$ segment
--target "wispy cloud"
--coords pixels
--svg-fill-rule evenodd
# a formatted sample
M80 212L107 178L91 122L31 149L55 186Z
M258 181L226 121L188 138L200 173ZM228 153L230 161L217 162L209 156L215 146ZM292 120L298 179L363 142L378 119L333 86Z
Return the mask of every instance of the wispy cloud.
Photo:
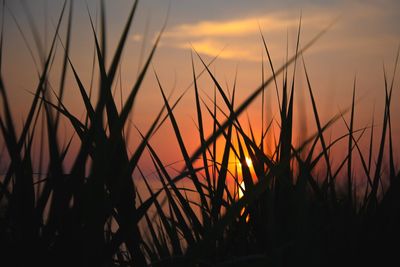
M241 19L218 21L202 21L191 24L181 24L172 28L163 35L163 45L169 46L182 49L191 49L191 45L201 54L213 57L217 55L224 59L255 61L260 60L260 47L256 45L261 45L255 40L259 40L260 29L269 36L284 32L288 29L296 29L299 23L299 16L290 16L287 14L280 13L262 17L249 17ZM313 27L321 27L329 23L329 17L319 15L315 15L304 20L303 25L308 28Z
M240 59L253 60L255 61L259 59L259 57L256 57L250 50L238 47L237 45L228 45L224 43L217 40L209 39L203 39L189 43L184 43L180 44L180 48L186 49L190 49L193 47L198 53L213 57L218 56L223 59Z
M286 45L286 33L289 32L289 47L295 36L299 22L300 12L282 10L262 16L249 16L240 18L220 20L213 20L209 19L192 23L183 23L173 26L163 34L161 46L179 49L189 49L193 46L200 54L213 57L217 55L222 59L252 61L259 61L261 57L262 44L260 38L260 27L273 53L278 58L284 58ZM314 52L350 49L355 47L366 46L362 51L372 50L372 46L378 42L374 39L379 35L380 39L389 39L384 31L375 31L382 26L380 22L385 13L383 8L375 5L358 3L348 3L344 6L338 4L334 7L309 7L302 13L302 41L308 40L328 25L340 15L340 20L328 34L328 42L319 42Z
M260 19L256 18L247 18L238 20L222 21L203 21L193 24L183 24L175 27L165 34L166 37L172 37L179 38L183 37L187 38L208 37L238 37L247 36L258 32L258 24L263 25L270 31L280 29L284 24L288 27L298 24L298 20L294 19L289 19L269 17Z

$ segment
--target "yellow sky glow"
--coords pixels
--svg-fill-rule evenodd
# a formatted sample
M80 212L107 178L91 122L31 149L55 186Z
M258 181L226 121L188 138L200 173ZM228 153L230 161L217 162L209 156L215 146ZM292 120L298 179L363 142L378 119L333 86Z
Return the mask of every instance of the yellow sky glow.
M259 57L255 56L251 51L243 49L239 47L225 44L217 40L205 39L206 40L201 40L190 43L184 43L179 46L183 48L191 49L192 46L198 53L213 57L218 56L223 59L238 59L255 60L253 61L259 60Z
M297 27L299 23L299 16L284 16L280 14L276 14L263 17L251 17L239 19L220 21L202 21L191 24L184 24L178 25L165 33L165 37L186 38L201 38L213 36L216 37L241 37L259 33L259 25L261 26L262 30L268 32L279 31L283 28ZM304 26L315 25L322 23L328 24L331 20L331 16L315 15L309 16L302 21Z
M190 24L179 24L167 31L163 36L163 45L183 49L191 49L191 45L200 53L212 57L219 55L220 58L227 59L236 59L250 61L260 61L260 49L254 45L260 44L255 41L260 39L260 27L262 32L267 34L266 38L272 35L284 33L287 29L297 29L299 22L299 17L280 14L272 14L264 17L250 17L239 19L216 21L202 21ZM302 21L302 25L308 29L315 27L319 29L324 25L328 25L330 21L330 16L314 15L308 17Z

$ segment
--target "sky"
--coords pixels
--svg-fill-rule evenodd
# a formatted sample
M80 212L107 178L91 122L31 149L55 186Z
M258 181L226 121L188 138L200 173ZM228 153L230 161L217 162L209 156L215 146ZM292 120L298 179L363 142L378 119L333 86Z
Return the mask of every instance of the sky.
M139 4L123 57L121 72L122 82L122 97L126 96L134 82L146 56L165 21L167 26L133 111L132 123L145 130L162 106L162 98L154 77L154 71L158 74L166 93L173 92L173 101L192 83L191 52L194 48L207 63L218 54L218 59L210 66L218 80L231 89L237 72L237 104L253 91L261 83L261 62L266 56L260 34L260 29L267 42L275 68L284 63L287 50L290 56L294 54L298 27L301 16L300 46L304 45L334 21L333 25L304 55L305 61L322 119L325 121L350 105L354 79L357 87L356 126L363 127L369 124L373 115L381 121L384 98L383 68L387 70L388 79L392 78L396 53L400 43L400 0L356 0L352 1L292 0L273 1L267 0L169 0L141 0ZM41 37L42 48L48 51L52 34L63 3L59 0L42 1L6 1L4 54L2 73L15 109L16 121L22 121L37 81L35 65L17 27L16 19L34 53L35 62L41 62L29 27L30 23L23 2L28 7ZM85 1L75 0L74 5L71 54L71 59L86 86L90 85L90 79L94 44ZM133 1L124 0L106 1L108 58L109 63ZM196 127L192 120L196 118L193 87L175 110L185 142L191 148L197 147ZM303 71L300 65L296 74L296 83L300 88L296 97L296 112L295 127L300 130L303 123L308 127L307 134L311 134L315 128ZM177 147L170 125L166 124L152 139L154 146L159 148L160 157L167 162L176 160L175 152ZM70 74L67 81L69 90L65 97L65 103L78 117L82 115L82 105L76 85ZM399 121L400 107L398 103L400 79L397 74L392 104L393 121ZM213 87L208 76L204 74L198 82L204 99L212 95ZM260 123L260 99L248 111L250 122L257 127ZM59 46L50 78L56 84L59 79L58 72L63 49ZM276 114L277 107L275 94L272 87L267 89L270 117ZM95 20L99 13L99 1L87 0L88 9ZM332 130L334 135L345 129L342 122ZM199 59L195 56L196 71L200 72L202 68ZM133 133L131 148L133 150L139 137ZM400 135L400 125L394 125L394 135ZM271 76L268 64L265 64L265 77ZM65 22L61 30L61 36L65 36ZM64 125L66 133L68 137L68 125ZM400 146L396 141L398 152Z

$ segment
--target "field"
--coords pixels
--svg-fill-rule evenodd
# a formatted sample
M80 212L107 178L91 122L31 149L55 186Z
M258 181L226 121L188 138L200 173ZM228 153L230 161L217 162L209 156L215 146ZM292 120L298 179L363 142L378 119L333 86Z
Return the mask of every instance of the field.
M304 55L336 24L331 24L305 42L302 38L302 17L298 21L294 55L287 54L282 66L273 62L266 39L260 27L260 41L264 50L260 60L260 83L247 96L238 100L235 76L231 85L219 79L213 70L213 64L220 58L206 58L193 47L191 51L191 85L180 94L168 94L163 81L152 63L167 26L162 27L127 94L122 97L121 65L138 2L134 0L113 53L107 53L106 12L103 3L97 18L88 13L93 43L93 62L90 83L83 81L79 67L70 56L73 1L65 1L46 51L22 38L31 54L38 53L42 59L36 66L38 81L28 93L30 101L21 120L7 86L2 59L7 52L3 45L7 41L3 20L0 38L0 165L4 170L0 177L0 261L2 266L300 266L385 266L400 262L397 254L400 237L400 174L394 129L397 123L391 111L398 102L393 96L398 87L396 79L399 51L393 56L393 68L382 72L381 105L384 109L366 125L357 125L358 77L348 86L352 88L352 98L328 120L322 119L313 84L313 73L309 73ZM163 103L145 130L131 121L146 76L152 76ZM152 139L164 125L168 125L181 159L177 164L164 163ZM302 76L306 82L301 88L310 105L313 128L306 130L294 126L301 115L295 100L300 89L295 76ZM187 130L176 117L183 97L189 91L193 93L191 108L195 115L190 132L196 147L186 145ZM64 99L73 90L78 95L83 114L67 106ZM250 106L262 103L257 111L261 121L257 126L249 117ZM198 80L203 76L211 80L207 95ZM272 111L271 102L266 100L267 91L274 95L276 111ZM334 126L345 130L333 138L328 133ZM3 4L2 19L10 11ZM74 87L68 87L67 77L73 80ZM52 83L50 77L57 77L57 83ZM24 35L26 29L20 29L19 34Z

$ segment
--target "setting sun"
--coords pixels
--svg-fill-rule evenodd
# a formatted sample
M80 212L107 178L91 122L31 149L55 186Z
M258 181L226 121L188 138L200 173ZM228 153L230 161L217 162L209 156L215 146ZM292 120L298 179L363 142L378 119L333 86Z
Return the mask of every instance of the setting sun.
M248 167L252 167L252 160L248 157L246 157L245 160Z
M238 195L239 195L239 199L243 197L244 195L245 188L245 184L243 180L240 184Z

